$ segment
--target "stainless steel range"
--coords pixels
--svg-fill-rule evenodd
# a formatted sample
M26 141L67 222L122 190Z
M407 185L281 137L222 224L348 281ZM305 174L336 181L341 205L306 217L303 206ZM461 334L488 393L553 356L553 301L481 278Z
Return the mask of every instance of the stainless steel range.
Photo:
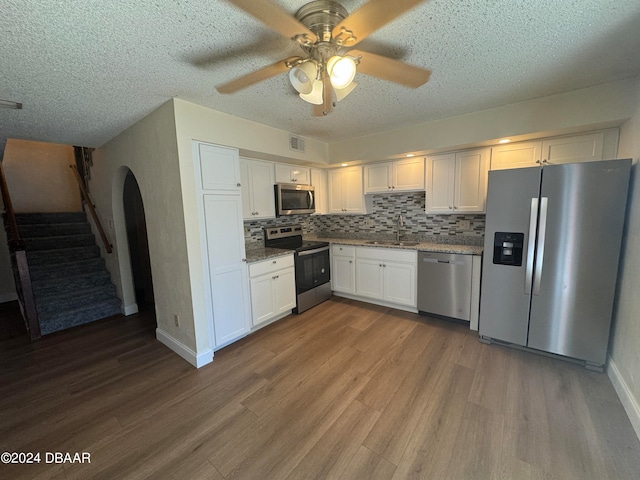
M302 241L302 227L298 224L264 227L265 247L289 249L295 250L295 275L297 299L297 303L294 313L301 313L330 298L332 294L330 283L330 266L329 243L316 241Z

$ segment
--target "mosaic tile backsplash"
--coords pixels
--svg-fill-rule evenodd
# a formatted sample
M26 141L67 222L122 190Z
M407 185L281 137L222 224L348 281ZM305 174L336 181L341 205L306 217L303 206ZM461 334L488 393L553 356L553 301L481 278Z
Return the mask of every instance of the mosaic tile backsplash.
M363 238L390 239L395 237L398 215L403 214L404 225L400 230L401 238L408 240L419 240L432 241L436 238L443 243L461 243L482 245L485 226L485 215L470 214L462 215L426 215L425 210L425 192L401 194L378 194L372 196L373 203L371 213L366 215L295 215L266 220L248 220L244 222L245 230L245 241L263 243L263 227L273 225L282 225L294 223L302 224L304 234L338 238ZM466 229L465 221L470 225Z

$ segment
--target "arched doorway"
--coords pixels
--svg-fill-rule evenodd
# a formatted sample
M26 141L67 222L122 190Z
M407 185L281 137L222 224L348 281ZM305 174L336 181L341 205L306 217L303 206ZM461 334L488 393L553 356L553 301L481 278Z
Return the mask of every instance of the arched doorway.
M139 310L154 310L154 299L151 268L144 208L140 189L133 173L129 170L126 175L123 188L123 205L132 277L136 300Z

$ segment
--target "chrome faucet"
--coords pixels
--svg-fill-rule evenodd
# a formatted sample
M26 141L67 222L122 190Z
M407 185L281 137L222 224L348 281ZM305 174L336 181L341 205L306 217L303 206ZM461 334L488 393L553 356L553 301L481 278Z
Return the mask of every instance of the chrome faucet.
M404 222L402 214L399 214L397 220L397 227L396 238L396 242L400 243L400 227L404 226Z

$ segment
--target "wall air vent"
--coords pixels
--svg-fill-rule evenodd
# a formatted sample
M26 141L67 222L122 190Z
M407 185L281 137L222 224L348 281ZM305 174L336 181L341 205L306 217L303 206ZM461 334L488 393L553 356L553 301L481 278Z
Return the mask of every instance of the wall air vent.
M297 136L291 135L289 137L289 146L290 150L298 151L303 152L305 151L305 142L303 138Z

